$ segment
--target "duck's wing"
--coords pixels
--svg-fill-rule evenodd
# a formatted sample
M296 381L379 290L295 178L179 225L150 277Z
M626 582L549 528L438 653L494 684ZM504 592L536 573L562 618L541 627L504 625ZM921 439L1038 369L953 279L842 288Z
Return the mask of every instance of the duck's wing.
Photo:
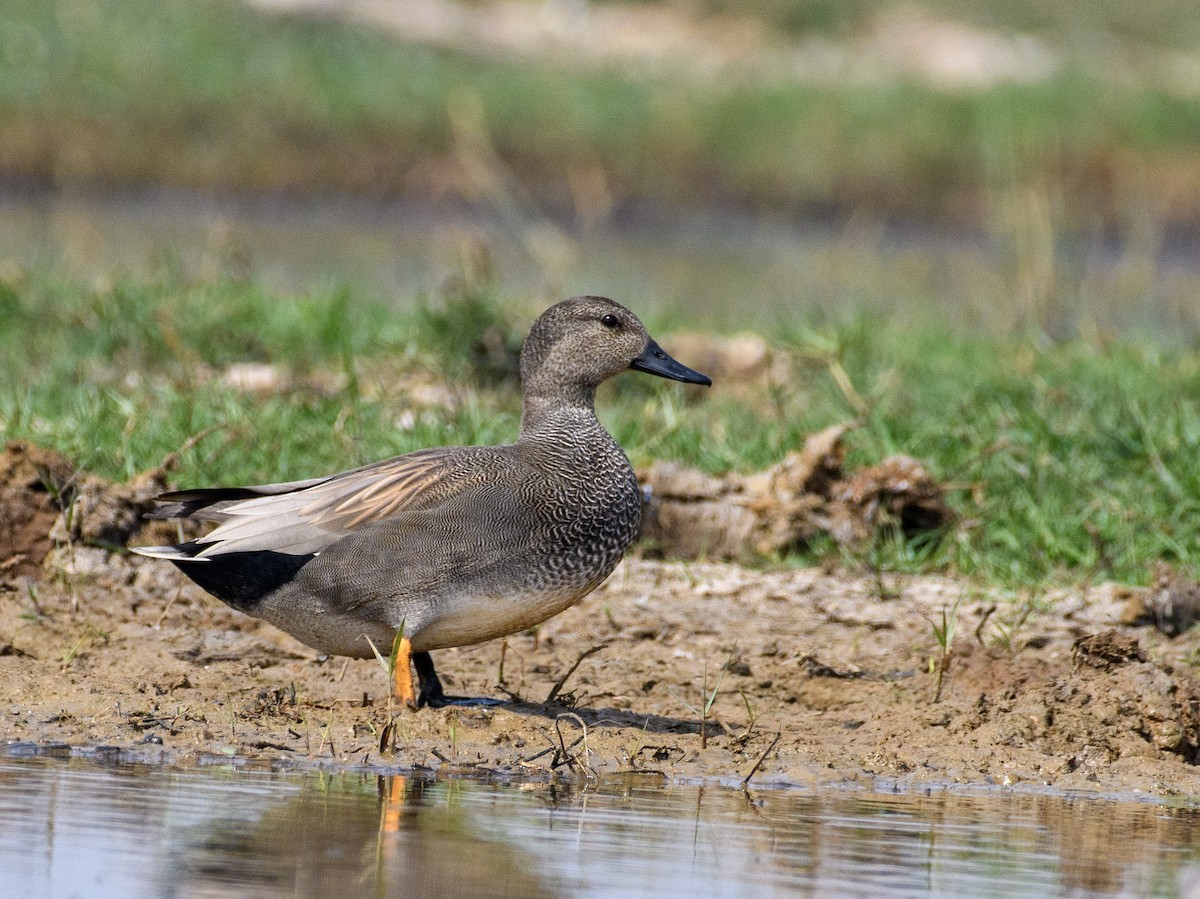
M503 447L447 447L419 451L325 478L259 486L178 491L157 497L164 504L151 515L156 518L190 518L222 522L213 532L182 547L140 547L133 550L142 554L179 560L181 556L197 561L231 553L267 551L309 557L354 531L405 511L435 507L476 484L481 474L520 465Z

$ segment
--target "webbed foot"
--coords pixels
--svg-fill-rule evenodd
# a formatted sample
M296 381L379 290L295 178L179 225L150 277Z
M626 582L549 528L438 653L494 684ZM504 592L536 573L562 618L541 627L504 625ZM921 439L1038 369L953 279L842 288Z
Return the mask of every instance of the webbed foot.
M445 693L435 670L431 655L427 652L412 653L412 663L417 675L418 689L415 708L425 707L438 708L449 706L483 707L503 704L501 700L477 697L465 697L449 695Z

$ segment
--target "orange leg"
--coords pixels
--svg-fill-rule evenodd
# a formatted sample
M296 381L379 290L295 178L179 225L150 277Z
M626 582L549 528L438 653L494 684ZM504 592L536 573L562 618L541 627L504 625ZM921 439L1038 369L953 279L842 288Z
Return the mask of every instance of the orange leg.
M410 708L417 708L417 698L414 688L411 663L412 657L412 646L410 640L406 637L400 637L397 643L395 654L394 683L394 689L395 697Z

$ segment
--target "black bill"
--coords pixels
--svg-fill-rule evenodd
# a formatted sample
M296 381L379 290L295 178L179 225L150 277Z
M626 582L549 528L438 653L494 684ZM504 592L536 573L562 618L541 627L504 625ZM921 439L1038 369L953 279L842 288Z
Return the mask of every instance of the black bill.
M644 352L630 363L630 368L682 382L711 386L712 382L710 378L678 362L663 350L654 340L650 340Z

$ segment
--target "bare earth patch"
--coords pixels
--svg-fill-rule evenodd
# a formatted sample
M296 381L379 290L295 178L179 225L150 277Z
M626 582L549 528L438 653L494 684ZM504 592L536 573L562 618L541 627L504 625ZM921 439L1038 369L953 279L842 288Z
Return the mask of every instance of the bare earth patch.
M520 776L585 778L630 770L737 783L753 773L754 784L897 786L997 785L1187 797L1200 793L1200 685L1195 675L1200 629L1153 626L1191 594L1165 574L1147 591L1107 585L1023 605L948 579L885 577L883 597L878 580L807 570L756 570L729 564L666 562L631 557L594 595L531 634L434 655L447 689L456 694L501 700L500 705L403 712L389 708L387 678L378 662L325 659L270 626L230 610L167 565L103 547L132 516L98 514L101 507L137 507L161 480L161 470L118 487L68 475L60 461L47 473L59 482L34 513L47 526L58 503L76 497L53 525L51 547L31 576L32 552L15 544L36 532L18 506L47 493L44 484L18 488L16 474L0 499L0 520L11 521L6 552L26 554L0 574L0 734L11 753L116 748L140 758L178 764L233 758L283 765L414 767ZM25 477L39 461L24 447L11 467ZM954 632L945 653L936 635L946 621Z
M929 665L941 655L929 622L964 591L960 584L925 578L895 582L896 598L879 600L871 582L807 570L761 572L728 565L627 561L598 593L530 635L436 655L447 686L457 693L505 700L500 706L396 713L394 753L380 755L381 735L388 722L387 680L377 662L324 659L275 629L223 607L166 566L89 548L61 549L50 560L60 573L48 582L12 582L0 603L0 685L6 741L123 747L171 762L212 755L346 765L488 769L539 776L650 770L670 776L741 781L761 759L754 782L798 784L1037 784L1059 788L1187 796L1199 792L1200 689L1183 657L1198 650L1193 632L1172 640L1149 628L1118 627L1123 591L1110 587L1059 598L1050 613L1031 613L1018 630L1015 649L983 646L972 633L987 609L987 597L964 602L939 703ZM549 706L542 703L580 655L596 645L604 647L583 661ZM981 632L985 644L999 642L989 620Z

